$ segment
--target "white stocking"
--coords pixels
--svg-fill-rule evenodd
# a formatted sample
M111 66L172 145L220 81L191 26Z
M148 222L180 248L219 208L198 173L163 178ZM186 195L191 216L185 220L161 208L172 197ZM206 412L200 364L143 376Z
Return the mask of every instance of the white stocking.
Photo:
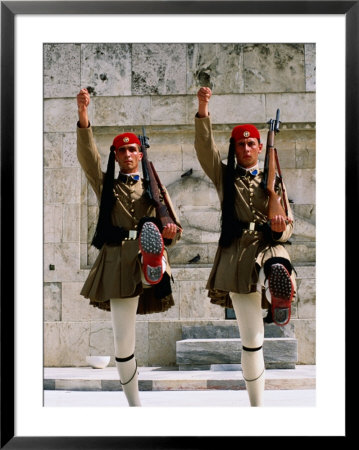
M131 298L123 298L111 299L111 314L114 338L115 356L118 358L127 358L134 354L135 348L136 326L136 315L138 304L138 296ZM124 362L116 362L117 369L119 373L122 388L126 396L129 406L141 406L138 389L138 379L136 361L135 357Z
M242 345L249 350L242 349L241 363L242 365L243 376L246 382L246 386L251 406L262 406L265 381L263 349L259 347L263 346L264 334L264 328L261 305L261 294L257 292L247 294L230 293L238 324L242 341Z

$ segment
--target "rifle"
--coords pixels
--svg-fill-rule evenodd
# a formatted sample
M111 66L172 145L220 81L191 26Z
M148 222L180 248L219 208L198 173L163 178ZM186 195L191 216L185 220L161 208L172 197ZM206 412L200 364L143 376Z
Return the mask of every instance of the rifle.
M264 173L263 184L269 196L268 209L268 220L270 221L274 216L279 215L283 216L286 219L287 223L292 221L288 217L288 206L286 201L285 190L284 186L278 158L277 150L274 146L274 139L279 130L280 119L279 121L280 110L278 108L276 114L276 119L270 119L268 123L269 127L267 138L266 152L264 166ZM275 187L277 176L282 189L282 197L275 192Z
M141 144L141 151L143 155L141 162L142 164L142 169L145 186L146 194L156 209L157 216L160 221L163 228L168 224L172 223L176 224L178 230L182 230L177 224L175 216L167 195L167 193L162 184L152 162L148 159L147 150L150 147L148 138L145 133L145 128L142 126L142 133L144 134L138 136Z

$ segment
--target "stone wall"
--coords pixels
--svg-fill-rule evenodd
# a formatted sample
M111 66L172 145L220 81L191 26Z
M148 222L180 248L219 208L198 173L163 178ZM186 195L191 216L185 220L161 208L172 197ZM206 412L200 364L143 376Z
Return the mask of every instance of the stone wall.
M281 130L276 139L283 174L296 221L295 232L289 249L298 275L298 295L290 325L298 340L298 363L315 364L315 44L45 44L44 49L44 357L46 366L83 366L87 354L113 354L113 348L110 314L93 308L78 294L97 253L89 244L93 234L97 211L96 199L83 174L76 158L76 124L77 118L76 95L81 87L87 87L92 95L90 118L105 170L109 146L113 136L123 131L141 132L144 124L151 146L149 153L161 179L168 189L184 228L183 239L170 252L175 281L174 287L175 307L165 313L138 317L136 354L139 365L175 365L175 341L181 339L181 326L192 324L227 323L224 309L210 304L204 287L213 261L219 235L219 204L216 192L200 167L195 155L193 120L197 105L196 92L200 86L210 86L213 91L210 110L214 126L215 140L225 160L228 149L228 138L232 127L238 123L251 122L258 126L265 142L268 119L274 117L277 107L281 110ZM187 263L198 254L200 258L194 265ZM191 169L192 175L182 176Z

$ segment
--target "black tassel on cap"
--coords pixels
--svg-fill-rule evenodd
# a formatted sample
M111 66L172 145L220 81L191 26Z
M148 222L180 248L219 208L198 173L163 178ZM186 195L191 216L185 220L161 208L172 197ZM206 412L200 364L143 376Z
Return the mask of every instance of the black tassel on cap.
M219 241L219 245L222 247L228 247L232 242L235 237L237 220L235 213L235 188L234 184L235 174L235 139L231 137L229 147L226 171L223 178L223 192L224 192L222 205L221 228L221 233Z
M112 144L110 148L110 152L107 166L107 170L104 176L103 187L101 197L98 221L93 239L91 244L100 250L105 243L121 243L124 237L124 230L119 227L112 225L111 218L111 213L116 200L113 192L113 188L115 172L115 148Z

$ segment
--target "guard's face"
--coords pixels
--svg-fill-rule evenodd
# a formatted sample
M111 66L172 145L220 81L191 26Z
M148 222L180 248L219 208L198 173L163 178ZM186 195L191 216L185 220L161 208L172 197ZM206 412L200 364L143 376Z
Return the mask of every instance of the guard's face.
M236 142L235 150L236 154L237 162L241 167L248 168L255 166L257 164L259 155L261 152L264 144L259 143L257 138L253 138L249 137L250 138L243 138Z
M141 160L143 155L139 148L137 144L130 144L119 147L115 152L115 157L120 167L122 173L131 173L139 171L139 164Z

